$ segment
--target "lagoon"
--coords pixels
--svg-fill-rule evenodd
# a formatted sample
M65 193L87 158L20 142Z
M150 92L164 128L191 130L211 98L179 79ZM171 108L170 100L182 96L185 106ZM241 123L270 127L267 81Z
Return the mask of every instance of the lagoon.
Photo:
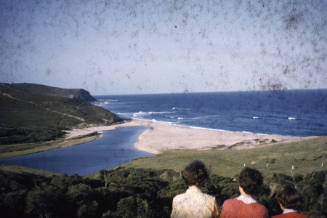
M135 149L134 145L137 141L140 134L147 129L147 127L139 126L137 127L126 127L116 128L115 130L105 131L102 137L96 140L83 144L37 153L20 156L12 158L2 159L0 161L0 165L15 165L38 169L46 170L59 173L72 174L78 174L82 176L97 172L104 169L112 168L131 161L133 159L143 157L150 157L154 155Z

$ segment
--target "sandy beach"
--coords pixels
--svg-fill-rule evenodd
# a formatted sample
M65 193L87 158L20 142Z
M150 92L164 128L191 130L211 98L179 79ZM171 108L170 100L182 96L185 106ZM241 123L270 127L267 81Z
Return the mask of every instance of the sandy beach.
M150 127L139 136L138 142L134 145L137 149L154 154L158 154L165 150L170 149L209 149L214 148L222 150L227 149L247 149L283 143L298 141L311 138L313 137L297 137L263 134L257 134L245 132L234 132L230 131L195 128L179 126L175 126L162 123L139 120L132 120L120 124L109 126L98 126L81 129L74 129L67 132L66 138L71 139L92 133L93 132L97 132L102 133L103 131L112 130L119 127L136 126L145 126Z

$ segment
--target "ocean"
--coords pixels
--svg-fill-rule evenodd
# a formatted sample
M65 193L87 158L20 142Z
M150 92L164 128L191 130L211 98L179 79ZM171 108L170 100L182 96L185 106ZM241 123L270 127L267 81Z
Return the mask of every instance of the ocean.
M327 89L321 89L319 90L298 90L264 91L230 92L202 93L168 94L126 95L111 95L97 96L97 101L95 104L103 107L117 114L122 118L148 120L155 122L164 123L171 125L186 126L193 128L203 128L234 131L240 131L256 133L275 134L294 136L318 136L327 135Z

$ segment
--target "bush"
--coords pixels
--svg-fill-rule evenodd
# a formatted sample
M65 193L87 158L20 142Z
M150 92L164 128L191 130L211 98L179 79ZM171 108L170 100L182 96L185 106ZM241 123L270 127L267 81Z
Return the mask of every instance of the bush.
M98 179L83 178L77 175L64 175L48 177L27 173L17 173L0 170L0 213L2 217L69 217L73 218L82 217L170 217L172 200L175 195L185 192L187 188L177 172L162 170L151 170L118 168L114 170L106 171L99 173ZM271 216L281 212L278 204L275 198L275 194L281 184L291 183L295 184L304 196L303 212L312 217L327 217L327 211L326 205L327 199L327 170L309 174L300 179L289 177L281 174L277 174L269 178L265 178L266 184L263 188L258 200L267 207ZM215 196L219 207L225 200L239 195L237 183L233 179L212 175L209 182L204 188L207 193Z

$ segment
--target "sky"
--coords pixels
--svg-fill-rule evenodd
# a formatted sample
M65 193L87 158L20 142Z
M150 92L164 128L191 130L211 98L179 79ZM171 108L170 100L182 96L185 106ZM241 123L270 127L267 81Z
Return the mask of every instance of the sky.
M23 82L36 83L65 88L85 88L93 95L198 92L291 89L308 89L327 88L327 0L208 0L204 1L192 0L73 0L0 0L0 82L19 83Z

